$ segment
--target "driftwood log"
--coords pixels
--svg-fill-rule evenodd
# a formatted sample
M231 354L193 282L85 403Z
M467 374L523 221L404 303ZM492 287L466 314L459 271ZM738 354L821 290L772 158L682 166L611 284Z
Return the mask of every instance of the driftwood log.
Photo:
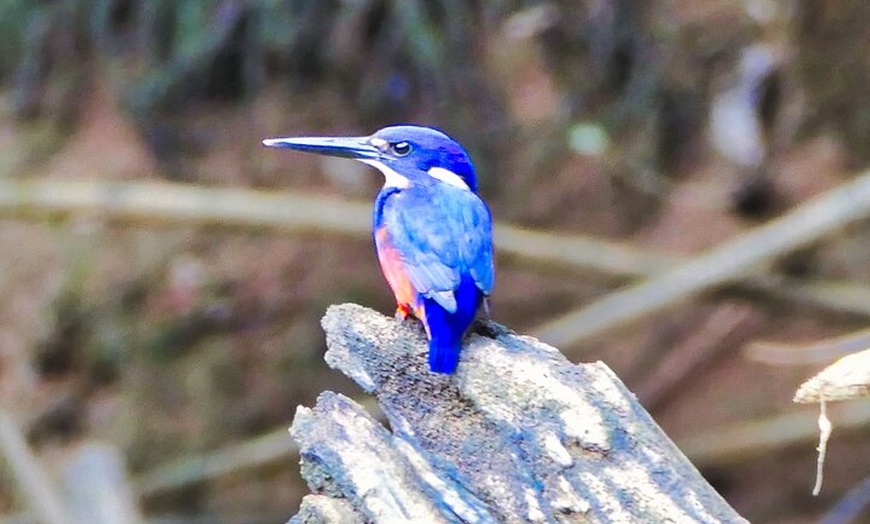
M450 376L428 373L426 365L426 341L419 322L395 320L354 304L330 307L322 321L327 341L326 362L355 380L366 392L374 394L389 423L389 430L348 397L324 391L314 408L299 407L290 431L300 448L302 474L312 490L290 523L419 522L580 522L703 523L746 522L713 490L604 363L572 365L555 349L532 338L517 335L494 322L479 322L467 338L458 372Z

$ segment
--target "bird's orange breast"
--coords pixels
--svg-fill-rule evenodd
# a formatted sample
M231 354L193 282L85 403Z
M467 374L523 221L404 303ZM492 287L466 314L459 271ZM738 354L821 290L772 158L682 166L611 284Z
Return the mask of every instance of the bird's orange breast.
M413 286L405 270L405 266L400 253L391 243L386 229L382 227L376 232L376 244L379 262L383 273L391 288L399 306L404 306L417 317L422 319L422 311L420 307L417 290Z

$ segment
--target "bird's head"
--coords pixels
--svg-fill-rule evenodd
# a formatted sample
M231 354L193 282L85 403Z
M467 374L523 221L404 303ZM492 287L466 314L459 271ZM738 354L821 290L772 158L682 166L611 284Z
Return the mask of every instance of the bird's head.
M379 169L386 178L385 186L404 188L412 184L429 183L444 183L477 192L477 182L469 155L459 143L441 131L433 128L409 125L398 125L383 128L368 137L298 137L264 139L263 144L269 147L280 147L338 157L353 158Z

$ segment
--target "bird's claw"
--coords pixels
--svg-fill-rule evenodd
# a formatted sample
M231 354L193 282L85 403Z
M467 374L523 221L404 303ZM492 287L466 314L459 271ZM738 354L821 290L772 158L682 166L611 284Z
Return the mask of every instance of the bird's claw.
M411 314L410 310L407 305L399 304L397 307L395 314L395 318L402 321L406 320Z
M515 334L512 330L490 319L477 318L472 325L472 331L487 338L495 339L501 336Z

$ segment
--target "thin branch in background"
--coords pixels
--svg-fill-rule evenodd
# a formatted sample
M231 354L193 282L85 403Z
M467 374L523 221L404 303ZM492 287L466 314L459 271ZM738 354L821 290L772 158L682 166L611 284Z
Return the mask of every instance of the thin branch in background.
M778 278L771 276L750 277L740 285L740 287L766 294L780 300L799 305L805 305L836 312L845 313L866 317L870 317L870 287L863 283L847 281L809 281L793 278Z
M844 497L832 508L827 512L819 522L819 524L848 524L853 522L857 522L858 517L870 506L870 477L867 477L850 489Z
M741 422L725 427L716 428L681 439L675 439L678 446L698 467L702 467L731 464L754 457L763 456L783 448L815 442L817 438L817 415L813 410L776 416L756 421ZM870 427L870 400L859 400L831 407L831 417L836 421L838 429L845 433Z
M139 476L134 482L136 495L145 498L149 498L212 480L289 461L298 451L296 444L288 436L286 428L280 428L237 444L230 445L205 454L184 457L155 467ZM374 398L366 396L355 400L377 419L382 420L383 416Z
M802 365L824 363L865 349L870 347L870 329L864 329L834 338L817 341L809 344L800 345L779 343L768 341L754 341L747 345L744 350L747 358L760 362L775 365Z
M229 446L208 454L186 457L152 469L135 480L135 491L142 497L146 498L178 490L184 487L219 478L250 469L286 461L297 452L297 447L289 437L286 429L283 428L235 445Z
M61 499L46 473L30 450L20 429L10 416L4 411L0 409L0 451L5 458L11 473L27 503L31 513L43 524L70 524L71 521Z
M330 233L364 238L371 236L371 203L349 202L337 197L288 191L272 192L239 188L220 188L149 182L113 182L86 180L4 180L0 181L0 216L34 218L79 216L153 224L187 224L273 228L296 232ZM620 244L577 236L566 236L534 231L497 223L494 232L500 254L558 267L575 267L586 270L591 269L619 276L637 277L660 273L680 262L678 257L650 253Z
M149 224L188 224L228 227L269 228L300 233L338 234L359 238L370 237L371 203L347 202L342 198L288 191L271 192L237 188L208 188L188 185L146 182L111 182L95 180L18 180L0 179L0 217L43 219L73 216ZM591 270L621 278L655 277L691 262L689 258L634 248L628 245L589 237L543 232L497 223L493 232L499 257L515 258L542 266L586 272ZM806 282L789 279L756 276L739 283L741 287L777 298L830 310L870 317L870 290L864 286Z
M604 274L630 278L647 277L661 274L683 262L682 258L678 256L647 251L632 247L624 243L610 242L590 237L535 231L504 224L496 224L494 231L494 242L499 255L514 257L543 266L559 268L573 268L586 271L593 270Z
M603 332L639 319L703 292L743 278L752 271L789 253L813 243L846 226L870 216L870 173L863 174L817 197L775 220L726 242L697 257L684 265L657 278L616 291L585 307L568 313L532 331L533 335L555 346L566 349Z
M139 512L134 495L127 477L126 466L119 450L111 445L94 442L86 442L78 447L65 468L64 483L66 498L75 521L82 524L140 524L144 522Z
M22 181L0 180L0 215L10 216L65 217L70 215L156 224L187 224L278 228L299 232L317 232L336 233L354 236L370 235L371 206L324 196L286 192L272 192L235 188L216 188L164 183L34 180Z
M638 398L645 408L651 411L661 404L685 380L697 374L699 369L712 360L723 351L733 347L757 328L761 316L751 307L732 304L725 304L709 315L705 322L677 347L672 350L663 358L658 361L655 369L650 373L634 388Z

